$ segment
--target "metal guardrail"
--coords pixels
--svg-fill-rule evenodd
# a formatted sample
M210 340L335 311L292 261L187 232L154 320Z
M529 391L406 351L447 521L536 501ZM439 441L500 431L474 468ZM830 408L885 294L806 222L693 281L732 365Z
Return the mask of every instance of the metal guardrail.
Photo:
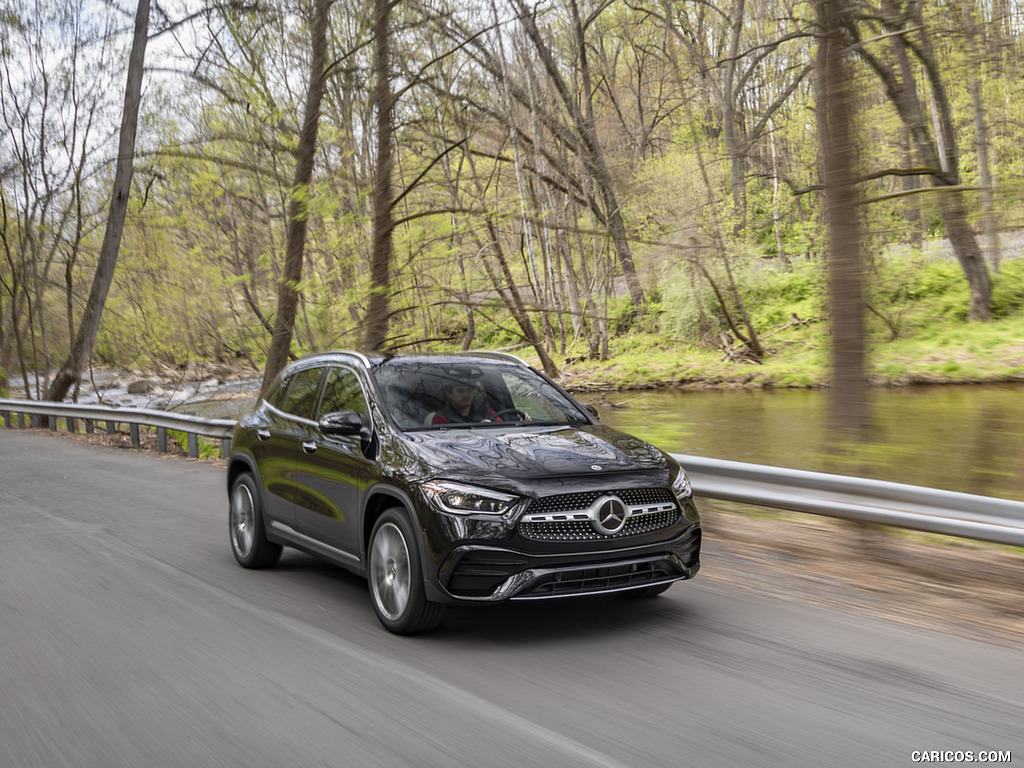
M883 481L685 455L673 454L686 469L696 494L704 497L815 514L854 521L865 522L1024 547L1024 502Z
M158 450L167 451L167 430L185 432L188 440L188 454L195 459L199 457L198 435L221 440L221 457L228 457L230 441L236 422L230 419L210 419L184 414L155 410L94 405L84 405L24 400L0 399L0 413L7 428L12 428L16 419L18 428L26 427L25 416L30 416L32 427L41 428L44 416L48 421L51 431L57 431L59 420L63 419L68 432L75 432L77 420L84 421L87 434L94 432L96 423L104 423L107 432L113 434L119 424L128 424L133 447L141 447L140 427L156 428Z
M703 497L929 532L1024 547L1024 502L946 491L918 486L679 454L672 454L688 471L695 494ZM129 424L133 445L140 447L139 426L157 428L158 450L166 450L166 430L184 431L189 437L189 455L198 457L197 435L220 439L222 456L227 457L235 420L213 419L153 410L0 399L0 413L7 428L12 428L16 413L19 427L25 427L24 417L29 414L35 427L41 426L43 416L49 417L49 428L56 431L59 418L64 418L69 431L75 430L74 420L83 420L89 432L95 423L104 422L108 431L114 431L117 424Z

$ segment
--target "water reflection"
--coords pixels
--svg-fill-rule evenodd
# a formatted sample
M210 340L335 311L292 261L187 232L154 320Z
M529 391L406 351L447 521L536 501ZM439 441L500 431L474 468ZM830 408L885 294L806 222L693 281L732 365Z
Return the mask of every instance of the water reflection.
M987 385L880 389L873 392L875 439L857 458L858 474L875 478L993 496L1024 500L1024 385ZM825 428L828 391L819 390L618 393L597 404L604 422L644 438L669 451L764 464L822 471L837 471L835 451Z

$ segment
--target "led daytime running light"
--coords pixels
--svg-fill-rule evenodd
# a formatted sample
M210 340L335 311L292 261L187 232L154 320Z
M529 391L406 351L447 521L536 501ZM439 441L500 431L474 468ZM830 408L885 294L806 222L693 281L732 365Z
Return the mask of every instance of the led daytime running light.
M485 514L500 515L505 513L515 504L516 496L491 490L457 483L441 481L434 481L423 484L422 488L428 499L436 506L448 512L456 514Z
M672 485L672 490L679 500L687 500L692 494L691 484L685 471L681 467Z

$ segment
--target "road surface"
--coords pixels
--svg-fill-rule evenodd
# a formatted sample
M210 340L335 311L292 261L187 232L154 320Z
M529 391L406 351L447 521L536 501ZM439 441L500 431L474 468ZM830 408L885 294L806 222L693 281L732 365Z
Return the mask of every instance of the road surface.
M89 445L39 434L0 429L0 767L327 766L545 766L717 767L778 766L901 766L936 752L1024 760L1024 652L912 628L871 617L747 594L700 576L653 600L600 599L450 611L441 630L415 639L388 635L372 613L364 581L288 549L277 569L251 573L236 566L228 544L224 469L209 464Z

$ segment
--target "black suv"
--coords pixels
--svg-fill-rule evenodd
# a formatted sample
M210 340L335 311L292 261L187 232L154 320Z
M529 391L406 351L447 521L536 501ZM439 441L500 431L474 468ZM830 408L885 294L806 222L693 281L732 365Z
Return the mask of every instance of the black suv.
M368 357L355 352L332 352L304 358L287 367L267 395L235 429L228 470L230 540L236 560L248 569L272 566L286 545L312 553L368 578L375 613L389 631L406 634L427 630L439 624L445 604L484 604L510 600L533 600L617 592L654 596L699 570L701 524L686 474L672 458L647 443L600 424L592 407L580 404L542 374L514 356L497 353Z

